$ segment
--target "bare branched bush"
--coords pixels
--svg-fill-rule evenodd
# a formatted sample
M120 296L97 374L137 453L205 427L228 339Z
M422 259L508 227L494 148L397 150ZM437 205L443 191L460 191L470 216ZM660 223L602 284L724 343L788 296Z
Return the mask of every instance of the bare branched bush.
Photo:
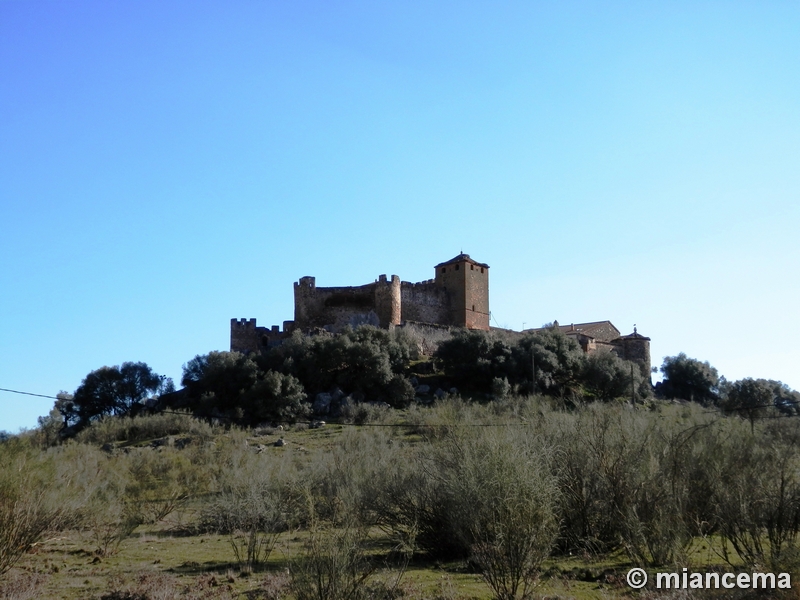
M15 440L0 444L0 576L13 566L32 544L40 540L46 532L59 526L67 517L67 507L59 503L53 493L52 482L54 471L53 463L48 456L34 450L22 441Z
M701 458L696 451L697 443L705 429L711 423L681 422L674 420L650 420L652 424L642 433L643 443L637 460L632 461L630 478L632 491L622 519L623 539L629 555L639 564L651 565L686 564L688 547L697 531L697 525L705 520L705 516L694 511L692 484L698 481L691 478L693 463Z
M126 495L139 514L140 520L144 523L157 523L188 501L192 494L202 494L208 488L208 479L203 471L203 467L192 462L186 453L170 447L164 447L156 451L146 448L130 453L126 461L130 475L130 482L126 489Z
M430 440L425 446L411 449L382 465L382 475L374 477L374 509L379 518L377 523L405 545L426 550L430 556L470 558L480 569L497 598L507 599L530 597L541 561L548 555L558 530L556 514L559 496L554 470L552 446L538 434L539 423L526 424L517 420L523 411L538 422L540 405L531 413L519 403L508 402L508 410L475 406L456 400L447 400L424 414L417 426ZM499 425L497 411L502 412L503 423Z
M221 476L219 491L215 498L202 509L200 529L214 531L227 535L236 560L243 569L249 570L264 564L274 549L280 535L296 521L292 492L297 471L290 460L256 454L249 450L246 445L241 443L228 448L224 456L225 469Z
M33 600L44 597L43 588L48 576L45 575L10 571L0 582L0 597L4 600Z
M369 559L366 550L366 544L368 540L368 529L352 518L340 519L324 522L315 515L311 506L310 511L309 535L300 557L294 561L290 569L291 577L290 587L297 600L365 600L369 598L379 599L370 590L370 580L376 569L374 562Z
M136 483L131 474L130 466L137 454L121 454L112 456L93 447L82 444L70 443L50 450L50 454L55 465L55 473L51 482L54 495L63 506L68 507L67 513L69 517L64 525L87 531L97 546L96 551L102 555L109 555L116 552L121 542L131 534L137 526L144 522L142 508L134 491ZM150 449L140 449L135 452L156 452Z
M131 496L126 493L128 488L132 483L129 472L121 459L117 459L114 465L107 464L105 469L98 474L86 506L84 524L89 530L90 535L97 545L98 554L108 556L116 553L122 541L130 536L137 527L143 522L140 508Z
M548 556L558 530L555 512L558 499L558 489L550 468L551 450L525 428L500 428L491 432L487 427L460 431L445 441L438 455L440 473L445 479L445 491L452 509L456 534L470 546L472 558L479 567L484 578L498 600L511 600L530 597L542 561Z
M713 480L706 466L716 453L714 416L701 413L698 406L687 410L671 407L658 414L621 406L592 404L572 413L550 415L551 426L547 428L552 441L558 448L556 464L562 496L560 507L561 529L559 547L562 552L578 551L596 554L608 552L622 546L637 563L652 565L670 564L681 560L694 535L708 532L712 527L710 502Z
M630 472L637 459L641 446L642 423L637 421L634 416L609 405L586 406L577 412L550 415L546 434L557 449L555 471L558 477L561 498L559 507L561 526L559 546L562 551L575 551L593 553L602 553L618 547L622 539L622 518L630 502L631 490Z
M374 403L363 402L346 404L342 409L341 414L341 419L344 423L360 425L369 424L384 424L389 422L394 418L394 413L390 407L381 403Z
M729 561L729 545L745 564L775 569L783 565L794 570L798 567L798 539L800 532L800 433L793 419L784 426L778 426L766 434L762 427L759 436L753 436L741 419L731 419L726 424L728 428L724 451L718 462L717 478L719 483L715 491L714 500L720 533L723 538L722 555Z
M350 598L395 598L414 544L397 544L388 557L371 556L368 550L372 540L370 535L375 525L386 527L386 485L407 453L405 447L385 429L351 429L345 431L334 448L316 455L303 475L298 499L302 500L301 520L310 532L302 556L292 565L292 588L298 600ZM377 576L378 566L384 567L381 576Z

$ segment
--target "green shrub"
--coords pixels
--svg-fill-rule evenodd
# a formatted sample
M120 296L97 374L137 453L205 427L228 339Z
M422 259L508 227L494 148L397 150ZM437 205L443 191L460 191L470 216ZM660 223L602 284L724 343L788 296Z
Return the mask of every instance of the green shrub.
M454 332L451 338L440 343L435 355L443 367L445 374L456 382L458 386L486 393L491 391L492 383L495 379L506 379L511 386L528 393L540 393L552 396L567 396L578 391L585 357L577 343L555 328L549 328L512 339L508 339L493 332L462 330ZM536 372L534 380L534 364Z
M655 389L661 397L682 399L706 404L715 402L718 398L720 379L718 371L706 361L705 362L687 357L685 353L680 353L675 357L665 357L660 369L664 378Z

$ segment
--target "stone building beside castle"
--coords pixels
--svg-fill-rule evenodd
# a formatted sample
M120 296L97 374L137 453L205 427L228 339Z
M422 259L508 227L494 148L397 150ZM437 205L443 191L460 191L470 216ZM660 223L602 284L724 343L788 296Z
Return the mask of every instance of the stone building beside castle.
M623 336L619 330L609 321L604 321L561 325L555 320L552 326L557 328L568 337L574 339L587 354L599 351L610 351L622 358L637 363L644 377L649 380L651 371L650 338L640 335L634 325L634 332ZM523 330L523 333L539 331L543 328Z
M334 287L317 287L314 277L307 276L294 283L294 321L283 321L283 326L259 327L254 319L231 319L231 351L254 352L277 345L295 330L308 331L323 330L334 333L364 324L387 328L415 323L438 327L453 327L490 331L489 288L489 265L473 260L468 254L463 253L435 266L434 279L414 283L403 281L396 275L380 275L376 281L362 286ZM650 374L650 339L635 332L625 336L609 321L564 325L554 322L566 335L576 340L586 353L602 350L612 351L623 358L637 362L647 378Z

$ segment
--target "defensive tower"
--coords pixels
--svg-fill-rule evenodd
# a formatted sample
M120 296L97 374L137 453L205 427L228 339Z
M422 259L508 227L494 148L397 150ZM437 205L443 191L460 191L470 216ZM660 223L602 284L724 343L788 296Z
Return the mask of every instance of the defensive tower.
M447 290L449 298L449 324L470 329L489 330L489 286L488 277L489 265L472 260L468 254L462 253L448 261L435 265L435 283Z

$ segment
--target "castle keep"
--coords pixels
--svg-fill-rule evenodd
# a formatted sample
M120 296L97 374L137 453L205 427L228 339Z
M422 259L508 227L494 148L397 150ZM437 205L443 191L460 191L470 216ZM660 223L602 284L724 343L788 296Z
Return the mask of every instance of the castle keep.
M294 330L308 331L325 330L334 333L364 324L387 328L412 323L489 331L489 265L473 260L468 254L462 253L434 267L434 278L416 283L401 281L397 275L381 275L373 283L352 287L317 287L315 277L302 277L294 285L294 321L284 321L283 326L258 327L255 319L231 319L231 351L255 352L278 344ZM621 357L638 363L643 374L649 378L650 370L649 339L636 332L625 336L608 321L561 326L554 322L566 335L576 340L587 354L601 349L611 351Z

